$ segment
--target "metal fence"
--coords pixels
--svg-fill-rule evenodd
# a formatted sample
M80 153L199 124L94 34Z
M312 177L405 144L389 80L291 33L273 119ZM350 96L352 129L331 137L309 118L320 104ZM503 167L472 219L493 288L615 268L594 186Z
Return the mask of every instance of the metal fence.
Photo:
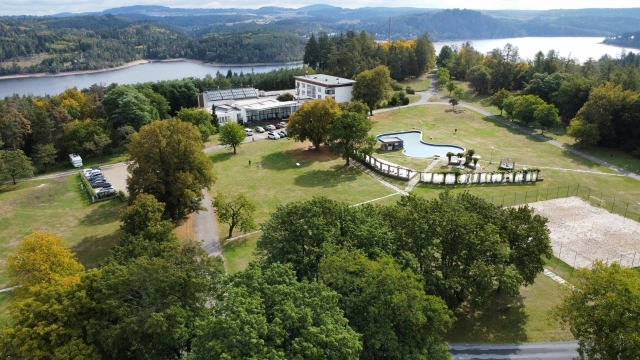
M483 198L484 200L500 206L512 206L532 203L535 202L576 196L586 201L592 205L605 209L611 213L617 214L636 221L640 222L640 204L628 202L606 193L605 191L597 190L586 187L582 187L578 184L572 185L530 189L512 193L506 192L501 195Z

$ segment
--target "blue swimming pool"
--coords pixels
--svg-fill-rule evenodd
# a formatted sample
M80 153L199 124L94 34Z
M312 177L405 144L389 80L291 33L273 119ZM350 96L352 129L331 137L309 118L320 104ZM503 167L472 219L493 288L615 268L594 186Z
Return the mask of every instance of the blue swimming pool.
M406 156L424 158L436 156L444 157L448 152L452 152L456 154L465 151L463 147L445 144L432 144L422 141L422 131L413 130L409 131L381 134L376 136L377 140L387 137L396 137L402 139L404 143L404 148L403 152Z

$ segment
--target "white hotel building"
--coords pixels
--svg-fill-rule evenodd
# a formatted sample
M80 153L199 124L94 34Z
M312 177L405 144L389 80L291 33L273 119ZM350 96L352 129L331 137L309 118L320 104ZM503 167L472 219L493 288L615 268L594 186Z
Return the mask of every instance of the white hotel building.
M295 79L296 95L301 99L317 99L334 98L339 103L347 103L352 101L352 90L355 80L353 80L320 74L316 74L314 75L296 76Z
M286 90L280 91L294 93L294 101L276 101L276 96L269 96L264 92L250 87L242 88L206 91L198 97L199 107L203 108L210 112L214 111L220 124L232 121L244 124L252 122L276 120L289 117L305 100L333 98L339 103L351 102L351 91L355 81L328 75L316 74L317 75L295 76L295 90Z

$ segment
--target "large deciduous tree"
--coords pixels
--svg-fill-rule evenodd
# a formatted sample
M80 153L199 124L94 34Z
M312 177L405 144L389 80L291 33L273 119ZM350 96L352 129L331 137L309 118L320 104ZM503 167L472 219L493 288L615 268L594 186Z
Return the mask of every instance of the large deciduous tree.
M358 74L355 78L356 82L353 86L353 90L352 94L354 99L362 101L369 106L370 111L370 115L373 115L372 111L376 108L376 106L380 101L384 100L390 88L389 82L391 81L389 69L385 66L381 65L371 70L366 70Z
M176 117L181 120L192 124L196 126L200 132L202 136L202 141L207 142L210 136L216 133L216 127L212 123L214 117L205 110L197 108L183 108L177 113Z
M505 100L513 96L511 94L508 90L504 89L500 89L499 91L494 94L489 98L489 102L491 105L496 107L501 111L500 116L502 116L502 113L504 108L504 104Z
M539 125L542 130L542 134L544 134L544 131L552 128L560 124L560 119L558 115L558 111L554 105L548 104L545 104L538 106L534 112L534 119Z
M3 165L0 169L5 174L11 177L14 185L16 185L16 177L32 177L34 169L31 160L26 156L22 150L0 150L0 156Z
M220 133L219 140L220 144L233 148L234 154L236 154L237 149L244 141L247 136L242 126L236 122L228 122L220 127Z
M294 272L288 265L275 264L263 269L253 262L248 269L230 277L224 290L219 293L212 305L208 318L199 324L200 336L194 341L193 352L193 359L303 359L354 360L359 359L362 346L358 334L349 325L338 305L339 295L321 283L297 282Z
M350 160L356 153L366 155L371 154L376 143L376 139L369 132L372 126L371 121L361 114L350 112L345 112L339 116L329 125L327 142L331 152L339 154L346 160L346 165L350 165Z
M220 221L229 224L229 231L228 238L232 237L233 230L237 227L242 231L247 232L255 228L255 224L253 220L253 214L256 209L256 205L243 194L239 193L229 200L225 195L218 193L214 199L212 204Z
M162 221L162 217L166 205L160 202L152 195L142 193L144 194L139 194L130 206L120 212L120 219L122 223L120 227L124 234L137 235L146 229L157 225Z
M94 304L93 313L86 327L87 338L98 350L102 358L121 359L179 359L192 349L192 343L197 334L196 328L197 320L203 319L208 310L210 300L220 285L224 270L220 258L207 256L198 243L180 244L174 234L171 240L174 250L159 257L143 256L131 259L124 264L113 262L98 271L88 273L83 281Z
M295 113L291 114L287 127L287 131L291 137L297 141L303 142L308 140L312 143L316 150L319 150L321 144L326 142L328 135L328 128L331 123L341 112L340 108L334 99L330 98L322 99L308 101L301 105Z
M534 114L537 108L541 105L546 104L542 99L535 95L524 95L522 96L514 97L515 101L515 106L513 110L513 117L523 122L528 125L535 120Z
M116 129L122 126L129 125L133 127L137 130L142 126L160 118L158 110L152 106L148 98L139 92L134 88L130 86L118 86L108 92L103 101L103 105L108 115L112 128Z
M425 294L420 278L408 269L402 269L390 256L382 256L376 260L370 260L359 252L349 253L341 252L323 260L320 269L322 282L340 295L339 304L353 329L362 334L363 351L359 359L450 359L448 347L442 338L453 323L453 314L442 300L434 296Z
M608 146L614 146L619 145L620 138L624 138L627 130L622 124L625 118L625 114L630 111L632 103L639 97L634 91L623 90L622 86L609 83L605 83L597 87L592 88L587 101L584 105L578 112L575 119L579 120L588 125L594 124L598 127L599 138L597 143Z
M49 143L47 144L38 144L34 146L33 151L33 156L32 154L34 164L44 166L45 173L47 171L47 167L51 164L55 164L56 161L57 151L53 143Z
M203 144L200 133L194 125L177 120L157 121L142 127L138 133L132 135L129 147L129 160L128 169L130 176L127 180L127 187L130 195L129 204L133 203L138 195L144 193L152 195L159 201L165 203L164 218L176 221L183 219L190 213L201 209L202 189L210 186L215 181L212 169L213 165L202 151Z
M438 69L436 73L436 84L437 88L441 88L447 84L450 80L451 78L450 73L448 69L444 67Z
M326 251L324 246L331 243L340 236L340 226L346 205L323 197L318 197L306 202L292 202L278 207L271 217L274 221L267 221L261 225L262 235L257 244L257 250L264 262L268 264L278 263L288 263L292 265L299 279L317 280L319 264Z
M477 65L471 68L470 68L466 75L466 79L470 82L478 94L484 94L489 91L489 87L491 80L490 70L484 66L480 65Z
M621 267L618 263L608 265L596 260L591 269L582 268L576 271L571 286L566 288L567 294L562 303L554 309L554 314L564 325L568 325L571 332L578 341L578 351L580 359L636 359L640 351L640 277L631 269Z
M13 277L14 284L22 286L19 291L26 291L32 286L43 284L49 284L53 282L61 280L67 277L77 277L79 273L83 270L83 266L78 263L74 255L69 249L64 239L49 233L44 233L34 232L33 234L24 238L20 244L7 259L7 268L9 275Z

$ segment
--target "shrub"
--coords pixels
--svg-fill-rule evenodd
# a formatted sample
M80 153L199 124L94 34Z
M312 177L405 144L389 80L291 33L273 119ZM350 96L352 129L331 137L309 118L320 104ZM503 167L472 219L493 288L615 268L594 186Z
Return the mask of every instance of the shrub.
M415 94L416 91L411 87L409 86L407 86L405 90L407 94Z
M403 86L400 84L395 80L391 80L389 83L390 87L395 91L399 91L403 90Z

